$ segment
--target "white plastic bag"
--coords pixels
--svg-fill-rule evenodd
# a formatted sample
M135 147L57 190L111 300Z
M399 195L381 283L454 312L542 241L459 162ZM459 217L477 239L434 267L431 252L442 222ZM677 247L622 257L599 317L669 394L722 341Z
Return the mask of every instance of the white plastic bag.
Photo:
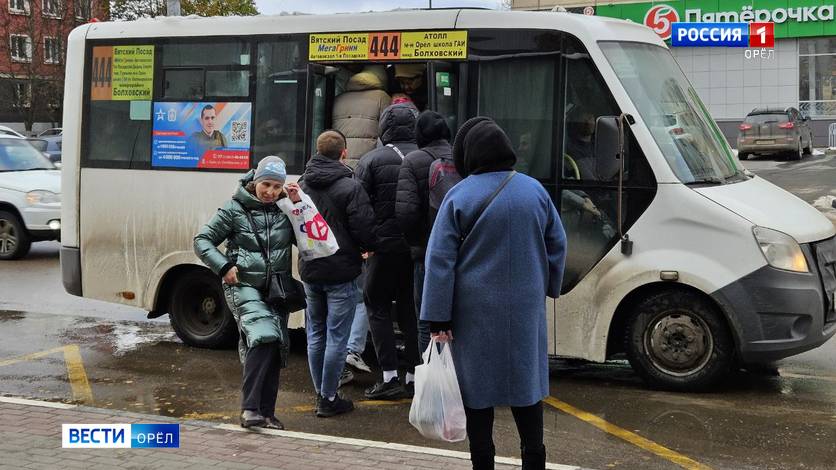
M452 355L450 343L439 343L433 337L427 349L423 354L424 364L417 366L415 370L415 392L409 415L409 421L423 437L450 442L457 442L466 439L466 417ZM438 352L437 345L441 345L441 353Z
M295 204L288 198L284 198L278 201L277 205L289 218L293 227L300 256L305 261L331 256L338 251L339 247L334 234L310 197L300 190L299 194L301 201Z

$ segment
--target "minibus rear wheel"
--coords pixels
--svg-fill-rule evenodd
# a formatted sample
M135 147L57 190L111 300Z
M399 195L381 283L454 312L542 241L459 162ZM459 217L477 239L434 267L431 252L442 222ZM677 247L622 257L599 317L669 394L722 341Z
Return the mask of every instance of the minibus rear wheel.
M224 298L220 279L208 270L197 270L184 273L176 280L172 290L169 310L170 322L176 334L185 344L196 347L215 349L233 348L238 338L237 326Z
M657 388L678 391L696 391L708 389L728 373L732 365L734 356L734 342L725 320L717 309L708 299L694 292L682 291L668 291L652 295L637 304L627 325L625 343L628 358L635 371L650 385Z

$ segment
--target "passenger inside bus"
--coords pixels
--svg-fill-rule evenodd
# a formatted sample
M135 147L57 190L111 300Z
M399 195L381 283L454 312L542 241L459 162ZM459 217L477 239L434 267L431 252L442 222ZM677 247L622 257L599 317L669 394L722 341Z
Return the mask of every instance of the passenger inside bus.
M396 64L394 67L394 75L400 87L400 92L408 96L420 111L425 110L427 106L428 92L426 81L426 64L408 63L410 64Z
M347 139L348 157L348 163L353 169L361 157L376 146L378 135L378 125L380 114L391 103L391 98L387 91L388 78L384 66L380 65L367 65L348 79L344 91L335 98L332 113L332 122L333 128L343 133Z

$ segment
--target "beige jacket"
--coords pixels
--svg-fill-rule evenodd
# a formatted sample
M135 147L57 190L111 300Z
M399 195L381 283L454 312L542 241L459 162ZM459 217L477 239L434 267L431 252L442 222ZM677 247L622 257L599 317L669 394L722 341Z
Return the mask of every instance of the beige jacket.
M347 84L345 92L336 97L334 104L332 117L334 128L342 132L347 137L348 157L348 164L354 169L358 160L366 153L375 148L378 136L378 123L380 114L390 104L391 98L384 90L384 86L380 79L373 73L367 72L360 72L352 77Z

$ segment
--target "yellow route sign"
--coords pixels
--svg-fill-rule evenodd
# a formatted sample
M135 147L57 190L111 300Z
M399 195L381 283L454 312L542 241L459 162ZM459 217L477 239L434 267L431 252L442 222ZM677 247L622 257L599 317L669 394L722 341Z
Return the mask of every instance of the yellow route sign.
M444 60L467 59L467 31L413 31L409 32L380 32L358 33L315 34L309 35L309 61L352 61L356 60L379 61L416 60L440 59Z

